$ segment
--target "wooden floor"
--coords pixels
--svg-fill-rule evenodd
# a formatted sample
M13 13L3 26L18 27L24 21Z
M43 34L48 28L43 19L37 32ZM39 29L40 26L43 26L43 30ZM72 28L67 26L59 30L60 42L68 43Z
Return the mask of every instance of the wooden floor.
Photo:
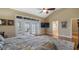
M75 43L74 45L74 49L77 50L79 50L79 48L77 48L78 42L78 36L76 35L74 35L73 38L61 37L59 37L59 39L71 41Z
M79 49L78 47L77 49L78 43L78 33L74 33L72 34L73 38L72 39L75 44L75 47L74 47L76 50Z
M74 45L74 49L77 50L79 50L79 48L77 48L78 42L78 35L73 35L73 37L71 38L64 37L58 36L51 36L54 38L58 39L71 41L75 43Z

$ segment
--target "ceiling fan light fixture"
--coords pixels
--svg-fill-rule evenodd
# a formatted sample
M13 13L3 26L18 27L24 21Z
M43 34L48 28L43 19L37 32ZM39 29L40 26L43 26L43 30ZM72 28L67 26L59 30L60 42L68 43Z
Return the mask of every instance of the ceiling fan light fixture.
M48 12L46 11L48 10L43 10L44 13Z
M43 8L43 13L47 13L46 14L48 13L48 9L47 8Z

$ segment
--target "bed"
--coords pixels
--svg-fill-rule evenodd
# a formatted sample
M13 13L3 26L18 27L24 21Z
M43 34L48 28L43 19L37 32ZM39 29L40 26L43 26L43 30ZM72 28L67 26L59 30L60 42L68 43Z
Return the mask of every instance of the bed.
M39 36L25 35L21 36L19 36L11 38L5 38L7 39L3 40L4 42L1 47L1 45L0 44L1 48L0 46L1 50L73 50L74 48L74 43L69 41L57 39L55 39L50 36L45 35Z
M13 37L13 38L7 38L7 39L5 39L5 43L3 47L2 50L49 50L52 49L52 50L56 48L53 48L54 46L52 46L53 44L49 44L49 42L51 40L51 38L49 38L49 36L31 36L31 35L28 35L28 36L17 36L17 37ZM45 46L49 44L49 46L51 45L52 46L52 48L51 47L50 48L47 46Z

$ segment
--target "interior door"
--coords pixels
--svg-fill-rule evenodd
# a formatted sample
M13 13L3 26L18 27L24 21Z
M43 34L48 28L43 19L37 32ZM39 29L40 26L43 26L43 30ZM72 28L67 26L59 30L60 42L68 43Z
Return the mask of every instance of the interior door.
M77 22L78 28L78 44L77 48L79 48L79 21Z
M53 21L52 23L52 27L53 37L58 37L58 21Z

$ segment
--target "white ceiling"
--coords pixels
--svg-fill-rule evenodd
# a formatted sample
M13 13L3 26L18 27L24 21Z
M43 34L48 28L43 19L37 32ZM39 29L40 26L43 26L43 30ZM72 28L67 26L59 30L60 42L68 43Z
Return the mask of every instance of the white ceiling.
M56 8L56 10L49 11L49 13L48 14L44 13L41 13L42 9L43 8L13 8L13 9L23 12L27 13L38 16L44 18L45 18L55 11L59 9L60 8Z

